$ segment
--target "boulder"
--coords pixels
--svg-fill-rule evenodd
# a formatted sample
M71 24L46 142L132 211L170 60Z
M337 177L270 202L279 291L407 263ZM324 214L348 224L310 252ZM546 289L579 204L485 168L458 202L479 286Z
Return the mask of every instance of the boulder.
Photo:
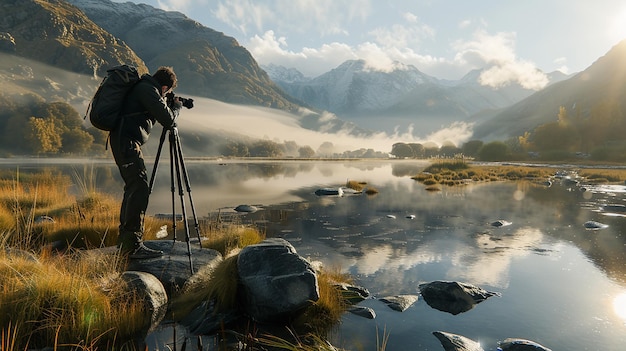
M470 310L477 304L492 296L501 296L500 293L487 291L483 289L470 284L459 282L435 281L419 285L420 292L427 304L433 308L455 315Z
M168 299L165 289L159 280L151 274L137 271L126 271L121 274L121 279L127 283L130 290L135 293L139 301L142 301L146 312L146 318L143 331L147 336L147 333L157 327L164 317L167 311Z
M192 276L191 267L194 268L193 272L197 274L207 274L223 260L222 255L217 251L211 249L203 248L196 244L190 244L191 250L189 251L186 242L166 240L152 240L145 243L151 248L161 250L164 252L163 256L150 259L130 260L127 269L133 271L138 271L150 273L160 280L164 286L169 297L174 296L187 282ZM191 254L191 265L189 259Z
M240 290L246 312L252 319L258 322L283 322L315 301L319 300L319 289L316 274L310 263L305 259L297 254L295 248L286 240L278 238L267 239L260 243L243 248L237 259L237 267L241 286Z
M402 312L406 310L418 300L418 295L396 295L394 296L388 296L380 299L380 301L386 303L388 307L392 309L397 311Z
M436 331L432 333L438 338L442 345L445 351L484 351L478 342L475 341L463 336L446 332Z
M503 341L499 343L498 350L505 351L550 351L552 350L540 344L530 340L513 338L508 338Z

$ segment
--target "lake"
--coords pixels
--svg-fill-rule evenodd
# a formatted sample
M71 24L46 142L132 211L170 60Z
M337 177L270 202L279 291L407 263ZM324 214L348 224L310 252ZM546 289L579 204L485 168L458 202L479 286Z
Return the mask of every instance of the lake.
M427 161L310 161L250 162L226 160L186 161L196 213L201 217L220 212L238 216L243 223L255 224L270 237L281 237L291 242L300 255L351 274L357 283L370 291L373 297L359 304L373 308L377 316L372 320L347 313L330 339L333 345L350 350L376 350L377 335L389 334L386 350L444 350L432 331L444 331L462 335L479 342L485 350L496 350L497 342L512 337L534 340L554 350L623 350L626 337L626 213L622 211L626 195L626 187L619 185L604 186L566 185L555 179L551 187L536 181L480 183L457 187L445 187L439 192L426 191L423 185L409 178L427 166ZM417 294L419 284L436 280L463 281L502 295L488 299L466 312L454 315L431 308L422 298L404 312L394 311L377 299L388 295ZM60 169L103 191L121 196L122 184L115 167L109 162L80 162L72 165L60 160L32 160L19 163L21 172L46 168ZM163 163L158 170L148 214L172 213L169 164ZM316 196L315 189L345 185L347 179L365 182L379 191L377 195ZM241 204L256 205L260 210L253 213L237 213L232 209ZM589 230L584 226L588 220L609 225L605 229ZM17 163L4 160L0 167L14 170ZM491 224L499 219L511 225L496 227Z

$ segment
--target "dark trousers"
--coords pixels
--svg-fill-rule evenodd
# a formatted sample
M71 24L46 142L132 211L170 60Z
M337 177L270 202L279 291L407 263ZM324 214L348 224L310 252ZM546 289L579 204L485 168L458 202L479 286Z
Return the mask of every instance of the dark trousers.
M124 182L124 194L120 210L120 218L118 246L123 246L127 248L135 247L142 241L143 231L143 219L148 203L150 193L147 172L141 149L140 144L128 138L115 133L111 133L111 149L122 178Z

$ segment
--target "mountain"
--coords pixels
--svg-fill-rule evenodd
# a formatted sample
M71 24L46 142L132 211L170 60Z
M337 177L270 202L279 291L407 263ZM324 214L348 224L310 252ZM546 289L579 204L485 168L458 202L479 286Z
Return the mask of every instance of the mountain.
M258 65L250 53L233 38L206 27L179 12L165 11L143 4L127 3L117 3L107 0L67 0L82 10L91 20L116 37L124 41L144 61L151 72L164 65L174 67L179 79L178 92L211 98L231 103L257 105L292 111L299 109L298 103L280 89Z
M272 64L267 65L261 65L261 68L265 70L273 81L283 83L298 83L305 82L310 80L310 78L304 76L301 72L294 68L287 68L283 66Z
M497 139L502 140L522 135L527 131L531 131L539 125L555 121L561 106L565 107L571 115L575 115L581 119L588 119L601 106L615 116L622 116L626 115L626 57L626 40L619 43L585 70L566 80L554 84L511 106L493 112L485 116L476 117L478 121L474 131L474 138L488 140Z
M58 0L3 0L0 4L0 10L3 14L0 24L0 51L38 61L73 72L91 75L104 72L100 68L119 64L123 62L135 65L141 70L147 71L143 62L129 46L95 24L80 10L64 1Z
M308 79L296 70L277 66L268 66L267 72L273 80L289 94L311 106L334 113L340 118L348 120L371 129L391 132L398 127L407 127L412 124L418 125L421 133L428 133L456 121L462 121L481 111L498 109L509 106L535 93L516 84L495 88L482 85L479 81L482 70L471 71L459 81L445 81L426 75L413 66L396 63L394 69L388 72L370 69L364 60L351 60L345 62L336 68L315 78ZM551 83L564 79L565 75L552 74Z

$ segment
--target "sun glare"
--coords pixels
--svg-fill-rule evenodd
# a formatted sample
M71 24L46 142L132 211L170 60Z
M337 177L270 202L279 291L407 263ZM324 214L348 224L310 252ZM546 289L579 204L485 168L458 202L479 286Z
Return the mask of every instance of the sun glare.
M617 42L626 39L626 8L622 8L621 10L616 12L615 15L610 23L609 32L610 37Z
M613 307L614 311L620 319L621 318L626 324L626 292L624 292L618 295L617 295L613 301Z

